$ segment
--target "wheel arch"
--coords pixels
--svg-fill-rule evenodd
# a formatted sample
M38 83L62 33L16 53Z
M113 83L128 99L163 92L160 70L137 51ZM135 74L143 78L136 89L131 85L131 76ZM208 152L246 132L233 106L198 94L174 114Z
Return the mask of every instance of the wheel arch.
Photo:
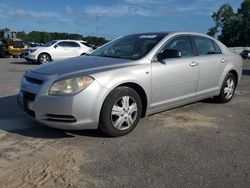
M148 100L147 95L144 88L137 83L133 82L123 82L125 83L120 83L116 85L112 88L109 91L105 97L104 96L103 102L101 106L100 112L101 114L101 108L102 110L103 106L105 100L113 90L119 87L124 86L134 89L136 91L140 98L142 103L142 113L141 117L145 117L147 109L148 104ZM100 115L99 116L100 118Z
M236 85L237 87L238 83L238 74L236 70L232 70L228 72L232 74L233 74L234 78L235 76Z
M232 63L231 63L227 65L224 69L222 74L221 75L218 86L219 90L218 91L219 94L220 89L222 86L224 80L228 73L230 73L234 75L235 77L236 83L236 87L237 85L240 77L239 73L240 74L236 68Z
M124 86L134 89L140 97L142 104L142 116L140 117L145 117L147 108L148 102L147 96L145 91L139 84L131 82L126 82L128 83L124 83L117 86L116 88L122 86Z
M50 59L53 60L51 54L49 52L43 51L42 52L41 51L37 57L37 61L38 61L41 54L45 54L49 55Z

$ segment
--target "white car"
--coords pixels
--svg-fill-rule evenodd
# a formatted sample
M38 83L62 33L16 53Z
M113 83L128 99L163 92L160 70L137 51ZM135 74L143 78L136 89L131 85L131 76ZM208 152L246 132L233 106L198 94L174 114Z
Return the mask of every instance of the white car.
M30 48L24 53L24 57L27 61L36 62L42 64L55 60L65 59L68 58L75 57L83 55L90 53L93 49L88 45L86 41L76 40L53 40L42 46Z

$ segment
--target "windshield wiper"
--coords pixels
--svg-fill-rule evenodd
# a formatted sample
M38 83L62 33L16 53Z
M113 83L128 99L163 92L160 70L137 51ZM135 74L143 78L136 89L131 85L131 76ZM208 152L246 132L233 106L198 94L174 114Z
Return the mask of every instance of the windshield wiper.
M114 56L106 55L97 55L101 57L116 58L123 58L119 56Z

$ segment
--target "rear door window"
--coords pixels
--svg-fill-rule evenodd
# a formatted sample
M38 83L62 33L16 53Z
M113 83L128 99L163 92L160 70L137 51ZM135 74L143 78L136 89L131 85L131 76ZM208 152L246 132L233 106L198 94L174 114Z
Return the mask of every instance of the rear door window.
M217 44L216 44L210 39L203 37L192 37L196 47L198 54L199 55L206 55L217 54L221 53L221 51Z
M64 42L60 42L59 41L58 46L70 48L71 47L80 47L80 45L78 43L69 41L62 41Z
M57 45L61 47L70 47L68 43L69 42L59 42Z
M80 45L78 43L74 42L68 42L70 47L80 47Z

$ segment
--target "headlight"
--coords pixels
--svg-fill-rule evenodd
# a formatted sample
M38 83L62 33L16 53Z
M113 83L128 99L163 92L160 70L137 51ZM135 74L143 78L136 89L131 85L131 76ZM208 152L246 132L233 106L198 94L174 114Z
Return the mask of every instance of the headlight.
M31 49L30 52L31 53L35 52L37 49Z
M79 77L63 80L57 81L53 83L49 91L49 95L69 95L77 93L83 90L89 86L94 80L92 77L86 76L81 76L83 77Z

